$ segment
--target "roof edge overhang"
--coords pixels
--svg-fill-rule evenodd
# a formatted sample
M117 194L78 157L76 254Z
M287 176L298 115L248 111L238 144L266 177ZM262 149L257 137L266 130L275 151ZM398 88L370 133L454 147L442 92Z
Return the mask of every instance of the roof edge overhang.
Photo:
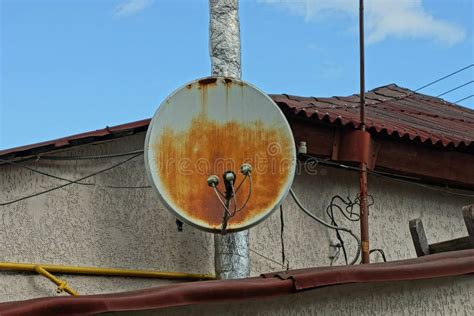
M474 190L474 168L464 168L474 163L474 146L453 148L442 146L438 144L427 144L416 139L412 139L369 129L375 147L373 151L375 155L373 163L374 170L387 171L399 175L406 176L435 185L450 186L463 189ZM13 160L33 159L47 153L67 149L75 146L112 140L123 137L146 132L151 119L146 119L138 121L97 130L39 143L4 150L0 150L0 159ZM293 114L289 109L283 109L293 131L295 142L306 141L308 146L308 153L315 156L338 161L334 153L334 147L337 142L338 132L358 129L354 124L350 123L344 125L338 121L332 122L326 119L315 119Z
M384 134L370 132L371 140L369 151L370 157L368 163L369 169L386 173L415 182L425 183L439 186L463 189L474 191L474 168L465 167L474 164L474 153L457 149L429 145ZM317 122L297 116L287 116L296 142L306 141L308 155L355 166L359 163L353 159L348 161L347 155L340 155L341 149L350 148L343 140L345 136L357 130L355 126L343 126L325 121Z

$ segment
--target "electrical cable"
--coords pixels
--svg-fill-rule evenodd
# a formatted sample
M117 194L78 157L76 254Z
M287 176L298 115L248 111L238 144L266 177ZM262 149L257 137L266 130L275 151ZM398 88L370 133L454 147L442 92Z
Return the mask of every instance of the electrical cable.
M217 189L215 185L213 185L212 188L213 188L216 195L220 202L224 208L224 209L229 217L233 216L231 214L233 213L231 213L226 205L226 204L221 198Z
M0 163L3 164L8 164L29 170L35 173L36 173L49 177L59 180L60 180L72 183L70 184L75 184L89 186L97 186L105 188L120 189L134 189L151 188L151 186L123 186L105 185L93 183L81 182L76 182L72 180L41 171L19 163L17 162L6 160L0 158Z
M7 160L1 159L0 158L0 162L3 164L8 164L22 168L26 169L35 173L36 173L49 177L59 180L69 182L73 182L75 181L65 178L64 178L35 169L19 163ZM92 183L74 182L77 184L84 185L94 185L96 184Z
M396 97L392 97L391 99L379 102L379 103L371 104L367 104L365 105L371 107L373 106L377 106L396 100L400 101L413 95L417 92L430 86L441 81L461 72L470 68L474 66L474 64L471 64L442 77L422 86L404 95ZM349 106L343 106L322 107L318 107L318 109L333 109L346 108ZM360 106L358 105L353 105L352 108L356 108ZM442 95L437 96L438 97Z
M352 212L355 205L359 205L360 198L358 197L353 201L348 197L347 196L347 201L340 196L336 195L331 198L331 202L328 206L326 210L327 215L331 218L332 217L334 217L333 213L333 209L334 207L341 212L344 217L348 220L354 222L359 221L360 217L360 215L356 213ZM338 205L335 202L336 199L339 199L342 203L346 205L346 209L344 210ZM330 210L332 214L329 213ZM352 217L354 216L355 218Z
M383 261L386 262L387 262L387 261L384 251L382 249L374 248L376 249L372 249L369 251L369 255L375 252L379 252L382 256Z
M443 77L429 83L413 91L415 91L416 92L434 84L450 77L465 70L469 69L469 68L474 66L474 64L470 64L470 65L464 67Z
M138 150L127 152L111 154L96 155L82 156L51 156L43 155L45 156L38 155L36 156L36 160L53 160L57 161L64 160L91 160L104 159L111 158L120 157L138 154L143 154L144 150L142 149Z
M236 194L237 193L246 179L248 175L245 175L241 182L240 183L235 190Z
M341 247L339 244L337 247L336 255L335 253L334 257L331 258L330 262L330 266L333 266L334 262L338 259L340 253Z
M468 96L454 102L455 104L456 102L456 104L460 102L468 99L472 97L474 97L474 94L472 94Z
M470 81L465 83L461 85L449 90L438 95L435 97L440 97L449 93L453 91L457 90L474 82L474 80L472 80Z
M352 211L355 205L358 205L359 199L358 197L353 203L348 196L347 201L338 195L334 195L331 199L330 203L326 209L326 213L330 219L333 226L339 227L335 219L334 212L334 208L340 211L347 220L354 222L360 220L360 216ZM339 242L340 248L343 252L345 263L348 264L347 252L342 237L336 229L336 237ZM335 202L336 199L340 200L344 204L347 206L345 211L338 205ZM351 217L356 214L356 218ZM349 213L349 216L345 213Z
M234 202L234 206L232 215L230 216L232 217L236 214L237 210L237 206L236 193L233 183L234 183L234 181L230 181L230 185L232 190L232 198ZM229 202L230 204L230 201Z
M396 174L386 172L366 170L369 174L380 177L389 179L395 181L412 184L431 190L445 193L458 196L474 197L474 194L468 194L455 192L433 186L427 185L422 183L414 182L415 181L423 181L420 178L412 177ZM350 166L339 163L333 161L322 159L316 157L312 157L308 158L319 163L330 166L342 168L348 170L356 171L360 171L359 167Z
M253 187L252 189L253 184L251 175L249 173L248 177L249 181L249 193L245 202L244 203L236 212L240 212L248 203L250 199L252 193Z
M375 104L378 105L395 100L402 100L408 97L413 95L417 92L430 86L441 81L461 72L470 68L474 66L474 64L470 64L470 65L464 67L447 75L440 78L422 86L423 87L418 88L412 92L409 93L404 96L398 97ZM437 96L435 97L439 97L451 91L449 91L444 93ZM453 91L456 89L452 90Z
M467 194L455 192L431 186L420 183L415 182L406 180L399 178L392 176L385 175L374 171L368 171L368 173L376 176L385 178L400 182L412 184L412 185L416 185L430 190L435 191L441 192L453 195L460 196L470 197L474 197L474 194Z
M282 264L277 261L270 258L256 251L251 248L249 248L249 252L250 251L265 259L274 263L282 267L286 270L288 268L286 267Z
M352 265L356 263L360 255L361 246L361 242L358 236L353 233L351 229L336 226L328 223L313 214L303 206L299 200L296 196L293 190L293 189L290 188L289 192L300 209L307 215L322 225L328 228L333 229L337 231L342 231L346 232L352 236L357 242L357 250L356 254L354 258L350 263L350 265Z
M96 186L107 188L114 189L146 189L151 188L153 187L149 185L143 186L120 186L102 185L100 184Z
M11 201L0 203L0 206L4 206L9 205L31 198L47 193L63 188L72 184L75 184L79 182L97 175L113 169L137 157L142 155L142 153L135 155L109 167L105 168L93 173L88 175L64 184L62 185L51 188L44 191L39 192L26 196Z

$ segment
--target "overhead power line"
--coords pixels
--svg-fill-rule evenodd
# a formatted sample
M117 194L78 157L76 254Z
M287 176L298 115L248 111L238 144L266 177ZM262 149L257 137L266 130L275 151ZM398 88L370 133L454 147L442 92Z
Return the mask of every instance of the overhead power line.
M471 64L442 77L435 80L418 88L415 90L402 96L396 97L393 98L376 104L374 105L378 106L385 103L390 102L394 100L402 100L409 97L413 95L417 92L432 85L448 78L452 76L468 69L474 66L474 64ZM446 92L436 97L438 97L447 93L448 93L452 91L448 91ZM453 91L456 89L462 88L460 87L462 86L455 88ZM472 80L471 82L470 82L464 85L466 85L470 83L472 83Z
M415 91L416 92L432 85L450 77L454 75L470 68L474 66L474 64L471 64L467 66L460 69L445 76L435 80L413 91Z
M454 103L458 103L468 99L474 96L474 94L472 94L468 96L454 102Z
M418 88L403 95L398 96L387 99L387 100L372 104L368 104L368 106L372 107L376 107L392 101L398 101L403 100L411 96L413 96L417 92L428 87L432 85L448 78L452 76L468 69L474 66L474 64L470 64L449 74L437 79ZM346 105L342 106L324 107L319 107L317 108L324 109L332 109L345 108L348 106ZM355 108L359 107L359 105L358 105L351 106Z
M457 90L474 82L474 80L472 80L470 81L465 83L461 85L449 90L438 95L435 97L440 97L449 93L453 91Z

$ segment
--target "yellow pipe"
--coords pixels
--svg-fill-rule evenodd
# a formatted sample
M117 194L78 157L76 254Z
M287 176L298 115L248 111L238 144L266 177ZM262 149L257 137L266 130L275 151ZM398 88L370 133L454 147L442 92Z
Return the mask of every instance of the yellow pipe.
M69 266L60 265L42 264L14 263L10 262L0 262L0 270L21 271L26 271L37 272L36 267L39 266L45 270L49 271L51 273L69 274L92 275L111 276L134 277L168 279L181 280L215 280L214 276L206 274L199 274L176 272L164 272L145 270L132 270L126 269L104 268L91 267Z
M39 274L47 278L53 282L58 286L57 291L57 293L62 293L60 292L65 291L70 294L74 296L78 296L78 293L71 288L66 281L60 279L56 277L50 273L41 266L37 265L36 267L35 265L35 271Z

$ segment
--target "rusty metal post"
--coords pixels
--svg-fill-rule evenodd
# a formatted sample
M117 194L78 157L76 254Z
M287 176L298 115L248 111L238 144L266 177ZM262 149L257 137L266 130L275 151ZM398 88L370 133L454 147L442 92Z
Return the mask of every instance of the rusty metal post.
M209 45L213 76L222 76L240 79L241 75L240 29L238 11L238 0L209 0L210 16L210 24L209 28L210 36L210 41ZM215 247L215 274L218 279L232 279L249 277L250 272L249 249L248 238L249 240L249 230L241 232L223 235L215 234L214 241Z
M361 161L359 166L360 170L359 178L360 194L360 224L361 236L362 258L362 263L370 263L369 250L370 252L369 241L368 207L367 198L367 161ZM364 41L364 0L359 0L359 17L360 61L360 130L366 132L365 106L365 64Z

